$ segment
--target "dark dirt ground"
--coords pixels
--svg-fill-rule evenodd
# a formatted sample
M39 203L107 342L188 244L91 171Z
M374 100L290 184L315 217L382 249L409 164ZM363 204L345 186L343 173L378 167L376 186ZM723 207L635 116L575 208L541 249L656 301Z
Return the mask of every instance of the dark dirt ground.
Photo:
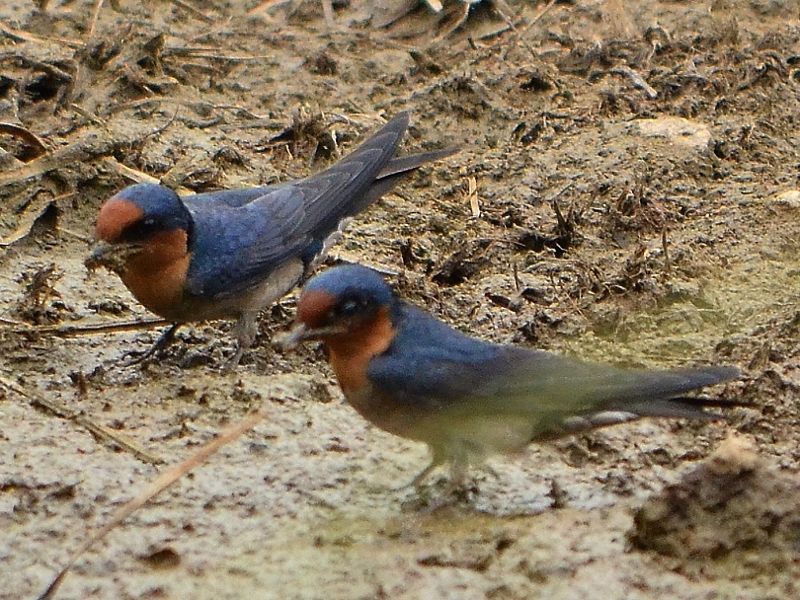
M136 514L80 559L60 590L61 598L791 598L800 595L800 237L800 7L795 0L605 2L585 0L545 7L543 3L511 4L513 31L485 5L476 6L458 30L460 4L442 21L421 9L384 30L369 26L370 1L336 5L334 27L327 27L320 3L295 0L247 15L259 2L106 2L90 32L93 2L52 0L43 12L27 0L6 0L0 7L0 378L0 597L32 598L88 534L163 469L90 433L85 422L35 406L20 391L55 402L173 464L263 401L268 418ZM333 255L398 271L392 280L406 296L475 335L630 365L735 364L744 377L715 392L756 406L732 410L730 423L639 422L544 445L475 473L475 492L467 502L431 514L413 507L411 492L393 490L426 464L425 448L376 431L344 404L320 349L284 355L269 342L292 321L293 297L264 313L258 345L233 375L218 372L232 347L226 322L188 327L164 359L144 367L120 367L120 356L153 343L159 329L62 337L42 327L118 322L149 317L110 272L88 275L82 266L99 203L143 173L196 192L284 180L320 170L393 113L413 109L408 150L462 143L463 152L428 168L357 220Z

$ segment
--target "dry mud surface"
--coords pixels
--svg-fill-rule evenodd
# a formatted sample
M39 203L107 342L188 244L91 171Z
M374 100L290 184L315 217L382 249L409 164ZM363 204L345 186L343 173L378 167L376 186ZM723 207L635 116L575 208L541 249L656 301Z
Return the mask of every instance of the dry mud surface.
M89 431L94 422L171 464L264 402L268 418L138 512L78 561L60 591L60 598L791 598L800 596L800 348L800 8L795 0L600 2L506 4L514 30L484 2L467 14L450 0L440 20L421 8L384 30L369 25L373 2L337 3L330 28L319 3L296 0L258 10L258 1L105 2L92 26L93 1L51 0L43 11L27 0L5 0L0 7L0 423L0 597L33 598L90 532L163 469ZM426 513L399 487L426 464L426 449L375 430L344 404L320 349L283 354L269 342L292 321L292 296L263 315L258 345L233 375L218 370L232 349L227 322L187 327L162 361L126 368L119 358L153 343L159 328L64 336L46 327L86 326L149 318L113 274L83 269L95 214L103 199L144 174L193 191L262 184L305 175L328 164L391 115L406 108L414 111L406 150L462 144L462 152L421 172L357 220L332 258L363 261L398 273L391 279L407 297L475 335L629 365L734 364L744 377L713 392L754 405L731 411L730 423L639 422L544 445L476 472L471 497L450 508ZM62 417L30 399L55 401L68 410Z

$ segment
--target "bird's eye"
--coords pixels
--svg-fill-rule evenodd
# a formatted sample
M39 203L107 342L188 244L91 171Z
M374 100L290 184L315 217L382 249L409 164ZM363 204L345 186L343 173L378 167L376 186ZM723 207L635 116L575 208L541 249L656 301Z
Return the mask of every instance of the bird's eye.
M372 305L369 298L355 297L346 298L340 302L336 308L336 316L340 318L342 317L349 318L355 317L368 314Z
M362 303L355 299L349 299L340 304L337 311L340 316L352 316L358 313L362 307Z
M124 230L121 239L128 242L135 242L145 240L159 229L159 223L157 219L153 217L147 217L131 225Z

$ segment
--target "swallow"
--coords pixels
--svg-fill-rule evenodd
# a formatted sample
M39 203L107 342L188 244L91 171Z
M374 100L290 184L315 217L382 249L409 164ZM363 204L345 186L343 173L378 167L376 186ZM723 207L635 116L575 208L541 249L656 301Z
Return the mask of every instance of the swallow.
M269 186L178 196L173 190L158 184L137 184L126 187L101 206L95 228L97 244L85 264L91 271L101 265L117 273L135 298L150 311L173 323L147 355L168 346L180 324L217 319L235 319L236 350L228 365L235 366L256 337L258 311L283 297L311 273L333 243L339 238L346 223L422 165L455 153L457 147L400 157L394 155L409 123L409 112L395 116L353 152L324 171L304 179Z
M321 340L327 348L329 360L346 400L368 421L389 433L428 444L433 460L411 483L418 488L435 467L449 463L452 488L461 486L469 466L481 464L490 454L519 452L532 443L647 417L717 419L722 417L704 408L741 406L735 402L692 396L689 392L736 378L739 370L725 365L660 371L625 369L582 361L524 347L491 343L463 334L419 308L400 299L378 273L360 265L334 267L308 280L299 296L295 324L280 343L288 349L308 340Z

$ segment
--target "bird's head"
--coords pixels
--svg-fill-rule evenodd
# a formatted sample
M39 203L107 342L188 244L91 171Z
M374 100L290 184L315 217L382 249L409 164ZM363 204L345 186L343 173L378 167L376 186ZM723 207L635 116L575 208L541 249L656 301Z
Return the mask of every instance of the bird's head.
M98 242L85 264L91 269L104 266L122 275L134 261L140 261L155 269L162 264L171 262L186 255L192 226L191 216L183 202L173 190L157 184L136 184L125 188L103 204L98 215L95 231L95 236Z
M304 287L298 301L295 325L282 342L284 347L291 348L307 340L323 340L333 349L337 347L355 350L373 343L379 346L388 346L393 336L392 311L397 301L390 286L374 270L358 265L346 265L330 269L312 278Z

